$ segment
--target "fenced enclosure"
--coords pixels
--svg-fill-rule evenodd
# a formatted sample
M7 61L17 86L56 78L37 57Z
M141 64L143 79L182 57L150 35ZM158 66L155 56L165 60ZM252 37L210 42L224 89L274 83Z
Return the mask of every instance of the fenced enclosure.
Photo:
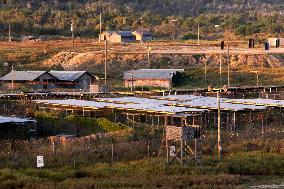
M0 155L0 168L13 168L17 169L28 168L36 168L36 160L37 156L44 156L44 168L58 168L67 167L76 169L82 167L93 166L97 164L104 163L111 165L120 162L128 162L151 158L161 158L166 165L166 144L164 138L164 127L154 127L151 125L132 123L130 130L125 134L119 135L103 134L103 133L76 138L56 137L49 137L44 139L24 140L0 140L0 146L1 150ZM261 126L245 127L233 131L223 126L221 132L222 157L226 158L233 154L245 152L266 153L276 153L280 154L284 152L284 126L275 123L265 124L264 133ZM201 129L200 137L197 141L196 155L201 161L201 166L208 157L214 158L217 154L217 131L214 127ZM194 149L194 140L187 140L187 144ZM188 166L196 166L193 160ZM172 144L178 146L178 142ZM124 132L122 130L116 133Z

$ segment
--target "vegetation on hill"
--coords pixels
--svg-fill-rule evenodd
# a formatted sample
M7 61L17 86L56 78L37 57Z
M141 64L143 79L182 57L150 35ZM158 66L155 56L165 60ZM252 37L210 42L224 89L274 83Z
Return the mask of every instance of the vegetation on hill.
M103 25L103 30L124 30L137 29L141 28L153 31L159 36L170 36L174 37L184 35L191 36L191 33L196 33L197 27L199 21L203 34L212 33L219 33L225 30L230 30L239 35L251 35L259 33L268 33L272 35L282 33L284 26L284 19L281 13L284 5L281 0L259 0L255 1L231 0L178 0L174 1L170 0L153 0L147 1L133 0L113 0L101 1L75 0L71 1L47 0L43 1L29 0L22 0L18 1L12 0L0 0L0 34L7 36L9 23L11 23L13 35L17 36L30 34L34 35L70 35L70 28L71 20L75 21L76 36L96 36L99 32L99 23L100 13L102 13ZM214 25L221 25L216 29Z

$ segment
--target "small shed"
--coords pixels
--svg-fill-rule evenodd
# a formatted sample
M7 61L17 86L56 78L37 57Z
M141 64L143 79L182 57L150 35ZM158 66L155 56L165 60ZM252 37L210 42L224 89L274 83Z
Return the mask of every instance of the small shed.
M156 87L167 88L167 89L171 88L173 84L175 84L174 80L175 81L182 79L182 75L184 71L184 69L141 69L137 70L132 70L124 72L124 77L125 87L133 87L140 86L142 87L147 86Z
M152 34L150 33L151 32L138 30L131 33L134 35L135 35L136 39L136 41L142 41L140 42L144 41L148 41L152 40Z
M95 79L96 78L89 73L90 72L84 71L50 71L49 73L57 79L56 86L58 88L67 88L76 89L87 90L91 87L89 86L94 83Z
M32 88L36 90L39 89L50 89L55 87L56 78L47 72L45 71L18 71L12 70L12 71L1 78L0 79L1 82L9 89L19 89L23 87Z

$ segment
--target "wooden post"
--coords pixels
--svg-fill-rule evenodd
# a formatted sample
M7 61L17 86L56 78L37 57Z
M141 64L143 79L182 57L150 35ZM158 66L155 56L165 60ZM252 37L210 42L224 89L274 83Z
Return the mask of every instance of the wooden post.
M207 62L205 61L204 73L204 77L205 87L207 86Z
M147 142L147 146L148 158L150 158L150 147L149 142Z
M195 144L194 152L194 156L196 164L197 166L197 138L194 138L194 146ZM193 115L193 127L195 124L195 118Z
M166 138L166 160L167 166L169 163L169 150L168 145L168 141Z
M76 169L76 162L75 149L73 149L73 168Z
M164 129L163 134L166 141L166 156L167 166L169 163L169 151L168 142L166 134L167 119L167 115L165 115L164 120Z
M180 153L181 151L180 157L181 155L180 159L181 157L181 166L183 166L183 155L184 145L183 147L184 143L183 145L183 139L181 139L181 148Z
M56 142L52 141L52 150L54 156L55 154L55 143Z
M233 130L235 133L236 123L236 112L234 110L233 117Z
M263 140L264 132L264 114L262 114L262 132L261 130L262 134L262 138Z
M111 153L111 164L113 164L114 160L114 151L113 138L112 140Z
M108 46L107 45L107 40L105 40L105 60L104 64L105 62L104 67L104 84L107 85L107 55L108 57L107 50Z

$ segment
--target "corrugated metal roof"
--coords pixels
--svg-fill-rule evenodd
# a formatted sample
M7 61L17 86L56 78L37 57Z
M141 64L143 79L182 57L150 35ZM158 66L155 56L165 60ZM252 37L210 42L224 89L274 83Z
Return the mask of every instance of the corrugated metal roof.
M135 37L132 31L105 31L101 34L104 35L108 35L109 36L114 34L115 32L118 36L119 35L123 37Z
M0 116L0 124L7 123L22 123L31 122L35 122L37 121L25 118L10 117L6 117Z
M176 72L182 72L185 70L181 69L142 69L138 70L133 70L124 72L124 78L122 79L128 80L133 78L134 79L167 79L172 79L173 74L176 74Z
M74 81L84 74L88 72L84 71L55 71L51 70L53 71L48 72L59 80L64 81Z
M115 32L123 37L134 37L134 34L133 36L132 31L117 31L119 32Z
M16 71L14 70L12 71L1 78L0 79L0 80L5 81L9 81L13 80L18 81L32 81L39 77L45 73L48 73L45 71Z
M138 34L146 36L150 36L151 34L151 33L147 31L137 30L131 33L135 34L133 35Z

